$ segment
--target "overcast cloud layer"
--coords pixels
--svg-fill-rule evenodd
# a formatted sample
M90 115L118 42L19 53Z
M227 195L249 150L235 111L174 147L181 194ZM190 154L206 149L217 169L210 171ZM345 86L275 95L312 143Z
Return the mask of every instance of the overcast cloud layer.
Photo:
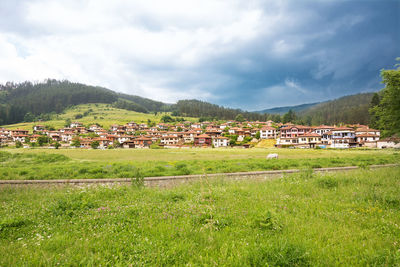
M400 1L371 0L359 1L298 1L174 0L148 0L144 1L108 0L0 0L0 83L11 81L38 81L47 78L66 79L87 84L103 86L113 90L142 96L171 103L181 99L200 99L222 105L250 110L320 101L360 92L375 91L381 88L379 72L382 68L392 68L400 54Z

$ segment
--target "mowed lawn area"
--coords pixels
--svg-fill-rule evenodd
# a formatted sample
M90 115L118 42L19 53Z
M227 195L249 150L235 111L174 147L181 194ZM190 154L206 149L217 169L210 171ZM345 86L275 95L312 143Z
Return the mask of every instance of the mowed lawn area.
M382 266L398 266L400 262L400 167L375 170L363 169L344 173L316 174L308 170L271 181L206 179L167 189L139 187L135 184L126 186L67 187L53 186L0 187L0 266L51 266L64 265L153 266Z
M82 149L4 149L0 150L0 179L47 179L132 178L139 176L151 177L156 176L222 173L269 170L296 169L303 169L342 166L358 166L363 167L374 164L400 163L399 152L394 150L378 150L352 149L348 150L298 149L263 149L259 148L245 149L234 148L222 149L205 149L201 148L183 149L118 149L104 150ZM279 159L266 160L266 156L270 153L279 153Z

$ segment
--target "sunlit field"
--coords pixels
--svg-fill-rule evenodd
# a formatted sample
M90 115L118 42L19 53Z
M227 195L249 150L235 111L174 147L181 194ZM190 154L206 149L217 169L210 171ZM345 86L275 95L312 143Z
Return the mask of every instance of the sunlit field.
M365 167L369 165L379 164L400 163L399 153L394 150L363 150L359 149L349 150L295 149L260 149L256 148L250 149L210 149L195 148L191 149L118 149L104 150L82 149L1 149L0 154L0 179L63 179L118 178L133 178L138 175L147 177L177 175L224 173L269 170L300 169L345 166L356 166ZM278 153L279 159L266 160L266 156L270 153Z
M73 122L78 121L88 126L97 123L101 125L105 129L109 129L110 125L117 124L123 125L129 122L133 121L138 123L145 122L147 123L148 119L154 122L160 122L161 117L167 113L157 113L157 116L153 113L146 114L122 109L114 108L109 104L81 104L65 110L64 114L59 114L53 115L53 119L49 121L39 122L20 123L16 124L0 126L9 129L21 129L32 130L34 125L40 124L50 126L56 129L63 128L67 119L69 119ZM79 119L74 118L79 114L85 114L86 111L89 114ZM198 119L185 117L186 120L191 121L198 121Z
M104 186L90 187L0 187L0 266L87 265L137 266L198 265L217 266L399 266L400 259L400 168L389 168L370 171L366 169L348 172L322 175L306 171L272 181L235 181L208 178L169 189L145 188L134 185L109 188Z

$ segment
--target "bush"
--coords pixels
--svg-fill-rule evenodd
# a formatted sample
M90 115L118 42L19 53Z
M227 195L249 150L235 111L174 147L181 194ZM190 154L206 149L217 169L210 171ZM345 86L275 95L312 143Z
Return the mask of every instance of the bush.
M22 143L20 141L16 141L15 146L17 147L15 148L19 148L23 147Z
M317 183L320 187L329 189L333 188L337 188L338 186L338 180L333 177L329 176L325 176L317 179Z
M258 247L251 248L248 258L248 264L251 266L311 266L311 260L309 255L303 246L298 245L290 243L286 241L276 241L268 245L265 245Z
M131 179L131 184L133 187L140 188L144 186L144 175L141 170L142 169L136 168L135 169L133 173L134 177L134 178Z

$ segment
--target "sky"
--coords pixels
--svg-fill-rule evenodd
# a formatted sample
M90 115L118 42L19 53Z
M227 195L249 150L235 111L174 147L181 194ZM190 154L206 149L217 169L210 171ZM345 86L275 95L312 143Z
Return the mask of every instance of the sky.
M41 81L47 78L62 79L109 88L115 91L141 96L169 103L173 103L181 99L199 99L223 106L253 111L267 108L323 101L357 93L376 91L382 88L380 70L393 68L400 53L400 0L323 0L319 1L277 0L145 0L0 0L0 83L30 81Z

